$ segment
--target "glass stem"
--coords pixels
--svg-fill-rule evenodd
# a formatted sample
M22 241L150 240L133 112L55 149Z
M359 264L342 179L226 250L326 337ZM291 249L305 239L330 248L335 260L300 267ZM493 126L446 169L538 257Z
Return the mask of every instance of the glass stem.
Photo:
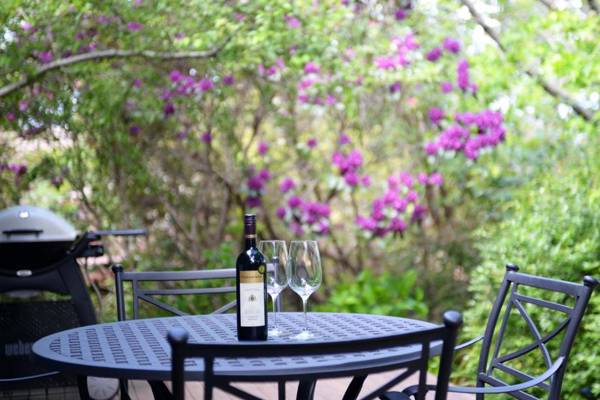
M271 296L273 305L273 327L276 331L277 327L277 312L276 307L277 295L273 296Z
M308 327L307 310L307 298L302 298L303 302L303 310L304 314L305 326L304 330L307 331L308 331Z

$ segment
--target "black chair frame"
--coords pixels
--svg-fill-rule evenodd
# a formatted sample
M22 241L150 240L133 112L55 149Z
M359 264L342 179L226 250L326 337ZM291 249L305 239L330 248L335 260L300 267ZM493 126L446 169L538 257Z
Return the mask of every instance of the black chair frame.
M247 344L216 345L188 342L188 333L182 329L172 329L167 336L172 348L172 374L173 394L174 400L184 400L185 386L184 362L187 357L204 358L204 400L213 399L213 389L218 388L243 399L254 400L259 398L231 385L232 377L221 376L214 369L214 358L235 357L284 357L335 354L375 350L384 348L421 344L421 355L406 365L407 369L385 384L365 396L364 400L373 399L379 396L414 373L419 372L419 386L421 390L416 399L423 400L426 392L426 381L430 347L433 342L443 340L435 400L446 400L446 395L457 332L463 320L459 312L449 311L444 314L444 324L429 329L370 339L344 341L335 343L295 343L274 345L248 342ZM344 396L344 400L356 397L368 372L357 368L345 370L343 376L356 376ZM314 393L314 383L308 390L297 392L300 399L311 399ZM313 380L319 379L319 374L315 372L314 376L304 376L304 379ZM387 369L398 369L395 365ZM275 380L267 377L263 381Z
M530 275L518 272L519 267L508 263L505 275L488 320L484 335L456 347L456 351L483 340L477 372L477 387L450 386L448 392L476 394L477 400L483 400L485 394L495 394L504 393L519 400L540 400L524 390L537 386L549 394L547 400L559 400L564 376L570 352L578 329L594 289L600 283L591 276L585 276L581 284ZM516 309L525 322L534 338L532 343L515 351L499 356L500 350L506 332L509 316L512 309ZM567 315L554 330L543 336L522 303L527 303ZM546 371L535 377L505 364L529 353L536 349L540 350L546 366ZM529 287L563 294L574 298L574 305L570 307L562 304L529 296L519 292L519 287ZM564 335L556 359L552 360L546 344L564 331ZM510 385L494 375L494 370L498 370L515 378L519 383ZM498 332L494 334L503 309L504 311ZM430 385L429 390L435 390ZM410 395L410 388L406 393Z
M111 267L115 277L115 287L118 321L126 320L124 289L124 282L131 282L133 298L133 319L139 319L139 305L141 301L151 304L157 308L179 316L188 314L154 297L155 296L176 295L206 295L237 292L235 286L229 286L210 288L177 288L145 289L140 284L144 282L168 282L231 279L236 279L236 268L190 271L162 271L140 272L125 272L121 264L116 264ZM156 398L167 398L171 395L163 382L153 381L148 381ZM235 307L237 302L234 300L215 310L211 313L223 313ZM120 379L121 399L129 399L126 379Z

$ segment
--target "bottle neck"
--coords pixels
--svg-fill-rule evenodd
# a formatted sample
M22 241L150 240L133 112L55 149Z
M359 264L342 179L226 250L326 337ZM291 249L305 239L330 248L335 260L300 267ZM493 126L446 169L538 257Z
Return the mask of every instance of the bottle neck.
M245 234L245 249L248 250L249 248L256 247L256 235L254 234Z

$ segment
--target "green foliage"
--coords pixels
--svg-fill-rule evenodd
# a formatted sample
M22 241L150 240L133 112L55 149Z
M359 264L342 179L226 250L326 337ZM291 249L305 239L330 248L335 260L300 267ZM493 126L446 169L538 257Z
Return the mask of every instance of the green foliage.
M429 309L424 301L424 291L416 285L417 275L416 270L410 269L401 274L396 275L389 272L376 275L369 269L364 269L355 277L349 277L335 285L327 301L316 307L319 311L344 312L405 316L425 317Z
M464 338L470 338L482 334L491 305L504 272L503 265L508 262L519 264L522 272L581 283L584 275L600 276L600 160L597 147L589 151L574 149L570 156L522 188L511 202L506 205L507 218L496 226L487 226L479 231L479 248L482 259L481 265L472 272L470 288L471 300L465 313ZM575 398L582 387L591 387L595 396L600 396L600 382L597 377L600 366L600 349L597 345L600 341L600 294L595 292L592 296L589 307L576 338L567 370L563 388L563 398ZM473 378L478 356L476 350L463 355L457 375ZM544 332L552 325L553 321L542 309L529 311ZM532 341L531 336L511 335L506 338L509 346L524 345Z

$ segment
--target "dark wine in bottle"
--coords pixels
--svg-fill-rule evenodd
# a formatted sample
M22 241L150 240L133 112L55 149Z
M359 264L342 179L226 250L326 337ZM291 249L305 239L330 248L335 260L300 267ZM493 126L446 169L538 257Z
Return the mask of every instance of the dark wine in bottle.
M244 217L244 249L238 256L236 264L237 320L237 332L239 340L267 340L267 301L266 278L266 262L263 255L256 246L256 215L247 213Z

